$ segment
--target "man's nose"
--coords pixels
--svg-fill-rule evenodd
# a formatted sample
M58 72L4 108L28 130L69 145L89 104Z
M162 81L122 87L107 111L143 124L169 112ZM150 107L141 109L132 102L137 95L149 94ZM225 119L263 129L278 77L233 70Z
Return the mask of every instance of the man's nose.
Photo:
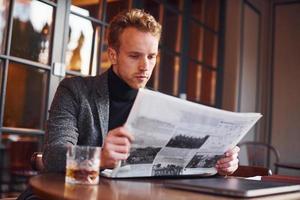
M146 58L143 58L140 60L139 69L143 71L147 71L149 67L149 60L146 56Z

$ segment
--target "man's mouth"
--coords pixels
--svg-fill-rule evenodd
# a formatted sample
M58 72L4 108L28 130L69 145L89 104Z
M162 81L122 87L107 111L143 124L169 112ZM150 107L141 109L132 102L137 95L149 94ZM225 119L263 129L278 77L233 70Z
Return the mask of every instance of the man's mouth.
M136 75L136 78L140 80L148 79L148 76L146 75Z

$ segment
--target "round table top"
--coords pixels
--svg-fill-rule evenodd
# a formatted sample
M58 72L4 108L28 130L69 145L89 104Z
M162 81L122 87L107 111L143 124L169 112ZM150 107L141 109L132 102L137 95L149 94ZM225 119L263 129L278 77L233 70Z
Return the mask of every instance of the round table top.
M194 200L198 199L205 200L215 200L232 199L232 197L218 196L214 195L182 190L167 188L162 185L163 179L148 178L142 179L111 179L100 177L100 183L97 185L86 185L66 184L64 174L41 174L30 178L29 183L33 189L34 193L43 199L53 199L57 200L62 199L75 199L94 200L98 199L111 200L148 200L152 199L159 200L165 200L169 199L174 200ZM300 199L300 192L293 193L267 196L259 198L261 200L294 199Z
M64 174L41 174L31 178L29 182L33 189L34 193L35 193L42 198L47 199L83 199L87 200L94 199L117 200L130 199L130 200L139 199L147 200L148 199L160 199L164 200L168 199L177 200L189 199L189 200L204 199L211 200L216 199L216 196L207 194L202 194L194 192L173 189L164 187L161 180L157 179L119 179L117 180L100 177L100 183L97 185L86 185L66 184ZM218 199L230 199L225 197L218 197Z

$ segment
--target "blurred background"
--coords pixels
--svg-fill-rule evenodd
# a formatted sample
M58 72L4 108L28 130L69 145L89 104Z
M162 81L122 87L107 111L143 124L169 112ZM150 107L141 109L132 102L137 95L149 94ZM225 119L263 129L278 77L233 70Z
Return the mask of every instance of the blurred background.
M107 26L112 17L122 10L132 8L141 8L153 15L163 26L159 58L148 87L162 92L198 103L231 111L246 112L261 112L263 117L257 125L243 140L260 142L274 147L280 154L280 161L300 165L300 103L300 0L119 0L0 0L0 197L13 196L24 190L29 177L37 173L30 166L30 158L33 152L42 150L47 113L58 84L64 77L75 76L94 76L102 73L110 67L107 55ZM280 168L277 173L300 176L300 169ZM264 165L274 170L274 156L267 150ZM240 153L241 164L249 164L246 151Z

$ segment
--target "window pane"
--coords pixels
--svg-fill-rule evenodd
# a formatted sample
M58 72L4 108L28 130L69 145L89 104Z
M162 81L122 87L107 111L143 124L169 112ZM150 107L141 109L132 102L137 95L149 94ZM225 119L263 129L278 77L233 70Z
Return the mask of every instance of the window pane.
M162 92L172 95L177 95L178 93L178 84L180 65L180 58L177 56L171 55L164 52L163 52L161 56L160 64L159 69L160 69L159 74L160 78L159 83L159 90Z
M2 139L4 144L8 149L8 160L7 158L9 169L10 167L11 172L15 172L19 174L29 175L33 172L31 167L30 160L31 157L33 153L38 151L42 149L40 148L41 144L41 140L39 137L33 136L23 136L14 134L4 133L3 132Z
M98 54L99 42L99 36L101 28L94 23L89 20L83 18L76 15L71 14L69 21L69 36L67 49L66 58L67 70L77 71L85 75L94 74L98 63L97 61L98 57L97 52ZM80 24L80 26L77 25ZM92 68L89 67L92 66Z
M2 60L0 60L0 101L1 103L2 95L2 83L3 79L4 65L4 61ZM0 111L1 113L1 109L0 107Z
M202 73L201 94L201 102L205 104L211 105L215 105L215 101L216 83L216 71L212 70L208 68L203 67L202 69Z
M72 0L72 5L74 6L71 6L71 11L81 14L85 16L89 16L97 19L101 19L102 1L102 0L85 1L79 0Z
M158 2L151 0L143 0L143 3L145 11L152 15L158 22L160 18L160 4Z
M16 192L18 193L23 191L26 189L28 182L28 178L33 175L37 174L37 172L32 170L30 162L30 159L33 153L42 150L42 143L43 145L42 137L30 136L20 135L8 133L2 133L1 138L2 147L1 145L0 166L1 170L0 174L1 186L2 186L1 191L3 196L6 192L11 194ZM5 185L10 187L2 187Z
M52 34L53 26L52 28L53 9L52 7L44 3L38 1L24 0L16 0L13 11L13 27L11 49L11 55L39 62L45 64L50 64L50 51Z
M217 62L218 38L215 34L209 31L205 31L204 34L204 63L215 68L216 66L217 68Z
M7 37L7 27L8 21L9 7L10 1L4 0L6 1L0 1L0 54L4 53L6 37Z
M153 69L152 74L148 82L146 87L150 88L154 90L158 90L159 86L159 82L160 68L160 54L157 56L156 63L154 70Z
M187 99L191 101L195 101L198 102L200 101L201 89L202 71L202 66L197 64L193 62L189 62L188 69L187 80L186 84L187 86Z
M181 15L177 15L177 14L172 12L165 9L164 19L164 23L162 35L162 45L163 45L174 51L179 52L180 50L181 39L182 19Z
M194 18L202 22L204 21L204 5L203 5L205 0L192 0L191 5L192 5L191 8L191 13Z
M216 31L218 31L219 21L220 2L220 1L221 0L206 0L205 3L205 24L212 29Z
M109 1L107 2L106 17L106 22L110 22L114 16L118 14L120 12L124 10L126 10L130 8L131 6L129 2L131 1L129 0L112 0L114 1Z
M190 57L199 61L202 61L203 59L203 28L198 24L192 21L190 21L189 26L190 26L189 31L189 51L188 49L189 55Z
M182 10L184 1L182 0L166 0L167 4L178 10Z
M111 66L111 62L109 60L107 52L108 45L107 41L108 43L108 29L106 29L105 32L104 39L102 47L101 58L101 73L105 71Z
M48 74L46 70L34 68L21 64L11 62L9 66L7 84L5 101L4 120L4 126L11 127L31 128L38 129L44 129L44 116L46 104L46 96L48 85Z
M200 65L196 63L191 61L190 63L189 61L188 71L187 84L187 99L193 101L199 102L205 104L214 106L215 104L216 81L216 71Z

